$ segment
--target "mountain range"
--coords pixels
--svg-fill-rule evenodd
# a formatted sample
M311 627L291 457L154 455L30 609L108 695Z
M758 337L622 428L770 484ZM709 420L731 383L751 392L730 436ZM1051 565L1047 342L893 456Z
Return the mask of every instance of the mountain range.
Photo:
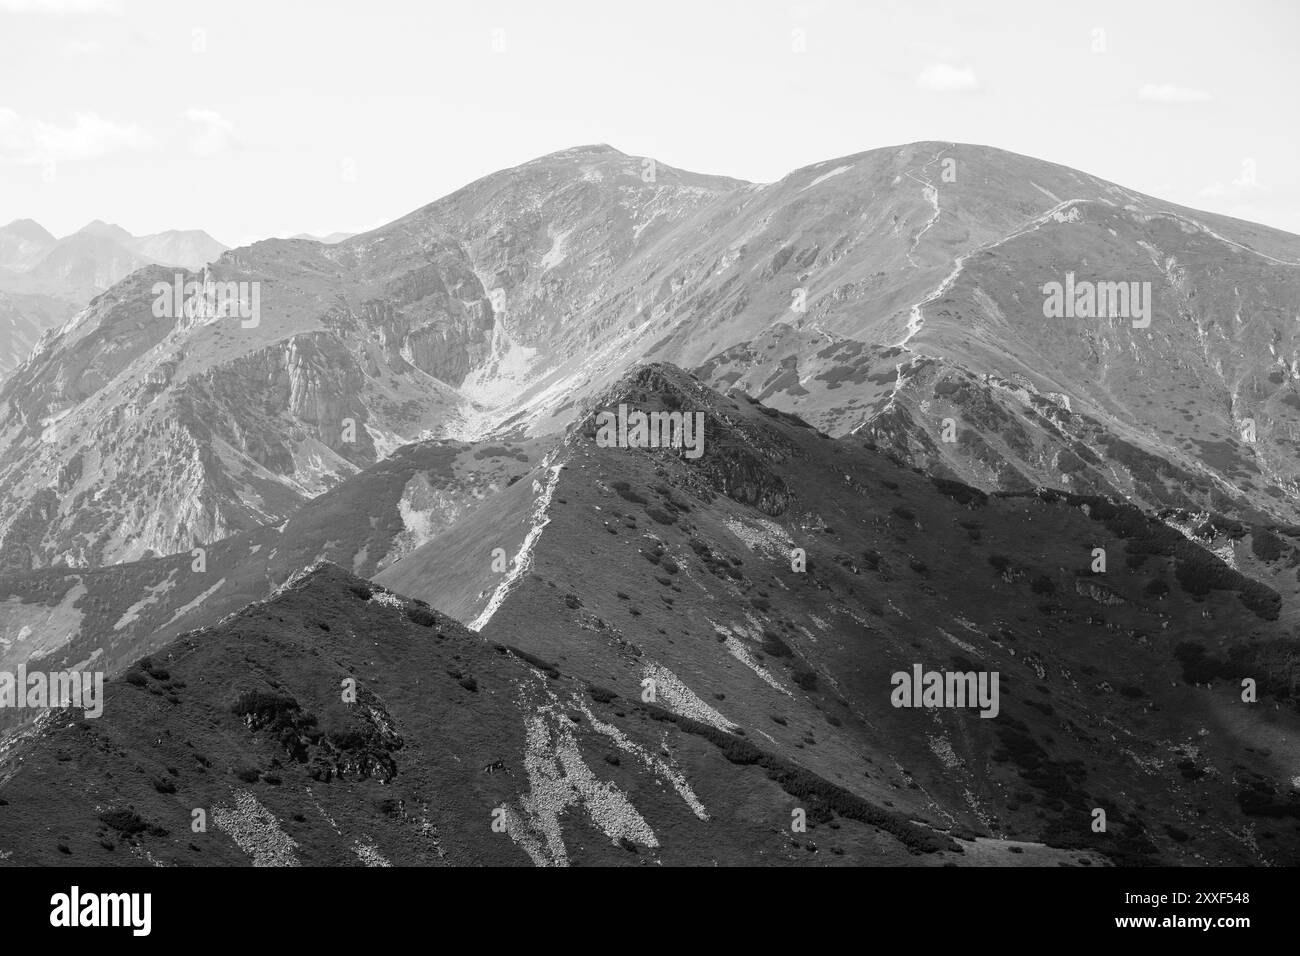
M101 292L0 382L0 668L101 669L110 675L104 715L0 713L0 855L15 862L525 863L1274 864L1300 852L1299 535L1296 456L1298 236L1166 203L1067 168L981 146L921 142L818 163L766 185L692 173L602 146L578 147L491 175L377 230L329 244L297 237L222 252L204 274L234 296L224 311L159 295L177 270L145 262ZM607 447L596 439L598 414L626 407L703 415L704 451ZM890 681L915 669L1000 675L995 719L971 709L897 706ZM18 263L40 237L25 223L2 249ZM96 224L81 241L127 247L114 228ZM190 831L192 808L208 807L211 835ZM31 829L49 836L23 846L4 836ZM1052 284L1068 290L1069 309L1052 309ZM349 675L365 693L339 701Z
M637 367L586 408L540 461L521 448L477 449L435 441L407 447L313 502L283 527L221 542L198 568L188 555L84 572L53 569L6 577L6 667L114 672L99 719L56 710L12 732L0 771L0 813L46 825L47 841L1 848L23 863L340 862L801 862L990 865L1260 864L1294 859L1300 838L1293 637L1276 619L1279 596L1136 506L1055 491L988 493L919 471L855 438L834 438L737 390L724 397L672 365ZM594 439L596 409L630 403L647 410L694 408L705 414L706 453L696 461L669 449L601 448ZM891 703L891 676L917 666L998 673L1001 699L992 721L972 709L901 709ZM411 506L437 473L448 490L478 484L462 508L426 519ZM225 822L197 840L187 824L194 806ZM477 456L496 464L469 482L447 482ZM1236 675L1259 678L1260 704L1241 702ZM341 703L334 689L352 675L368 693ZM1294 568L1300 558L1291 547L1275 561ZM498 808L509 840L488 826ZM1091 828L1098 808L1109 820L1103 834ZM1095 572L1097 546L1112 564ZM789 826L800 809L808 829Z
M140 267L154 263L198 270L228 248L200 230L172 230L137 238L119 226L96 220L60 240L31 219L20 219L0 228L0 319L7 327L0 351L0 376L4 376L28 356L42 332L61 326L94 297Z

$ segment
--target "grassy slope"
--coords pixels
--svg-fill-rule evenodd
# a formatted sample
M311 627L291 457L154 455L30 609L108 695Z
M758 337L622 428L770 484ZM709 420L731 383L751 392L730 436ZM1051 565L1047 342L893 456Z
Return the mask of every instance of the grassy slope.
M1300 835L1288 782L1300 768L1300 752L1264 746L1270 723L1296 731L1296 714L1267 700L1225 722L1212 698L1230 697L1235 678L1210 691L1189 686L1172 652L1182 641L1198 641L1215 653L1284 634L1225 589L1196 600L1178 585L1174 558L1154 554L1132 569L1125 558L1130 538L1162 534L1158 524L1112 530L1094 507L1031 495L962 501L853 441L833 441L748 403L694 392L689 382L674 400L709 408L712 446L697 464L663 453L606 449L575 435L530 569L485 629L624 694L637 693L650 661L667 668L722 716L771 741L779 753L874 800L887 800L919 818L1016 839L1095 847L1122 861L1245 862L1294 859ZM473 555L431 548L398 563L411 592L438 603L443 570L476 575L480 586L456 592L466 621L481 609L494 581L487 555L503 527L513 543L532 503L530 497L507 514L478 512L452 531L458 539L477 542ZM899 710L889 706L890 674L915 663L931 668L998 670L1002 676L1002 714L990 721L964 711ZM747 461L749 487L732 469L733 492L743 497L765 482L792 495L785 510L771 517L713 490L728 461ZM1243 814L1237 801L1261 777L1275 793L1270 816ZM783 688L773 688L727 650L729 635ZM1092 807L1107 809L1111 832L1098 839L1089 828ZM806 574L791 572L788 547L804 547L811 560ZM629 396L653 408L665 389L660 381ZM1107 548L1108 573L1094 576L1089 569L1093 546ZM763 521L774 521L789 546L764 546ZM1151 579L1164 579L1172 590L1162 598L1145 593Z
M282 863L358 865L365 847L394 864L527 864L528 858L507 834L492 832L491 811L500 805L518 811L529 787L561 785L589 768L603 791L560 812L566 857L572 864L939 863L965 857L951 842L884 809L865 804L733 736L710 740L700 728L606 694L479 638L449 619L379 590L328 564L216 628L185 635L111 685L103 717L92 721L59 711L8 751L0 764L0 855L7 864L248 864L253 858ZM612 840L597 824L597 807L614 786L627 796L654 833L654 842ZM596 723L616 725L630 745L670 761L696 789L710 819L700 820L643 761L617 745ZM581 765L566 757L563 772L550 752L533 756L543 770L524 761L526 721L541 717L550 740L571 734ZM792 806L836 808L809 836L791 836L786 827ZM268 707L239 707L251 692L282 703L285 723L267 726ZM359 684L359 704L341 703L339 687L348 676ZM241 802L246 807L242 850L232 836ZM207 832L191 832L193 809L207 809ZM916 854L889 833L907 838Z

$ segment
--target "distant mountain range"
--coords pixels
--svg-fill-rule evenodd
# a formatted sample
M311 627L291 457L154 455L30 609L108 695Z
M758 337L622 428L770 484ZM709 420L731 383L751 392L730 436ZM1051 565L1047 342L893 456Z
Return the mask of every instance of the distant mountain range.
M94 297L139 268L155 263L194 270L219 257L226 247L201 230L169 231L136 238L121 227L96 220L74 233L59 240L33 220L23 218L0 228L0 328L8 334L0 339L0 378L26 358L42 332L62 324Z
M336 232L323 236L315 236L305 233L299 233L291 238L302 239L319 242L329 245L337 243L353 237L357 233L341 232Z

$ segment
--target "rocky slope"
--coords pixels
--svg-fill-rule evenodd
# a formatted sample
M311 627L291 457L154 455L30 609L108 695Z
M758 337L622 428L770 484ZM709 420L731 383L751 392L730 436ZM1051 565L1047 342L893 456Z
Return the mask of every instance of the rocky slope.
M461 241L420 218L333 246L299 240L265 242L224 255L210 270L211 281L243 283L256 283L261 306L258 320L186 314L156 317L154 284L173 279L163 269L142 269L97 299L72 327L43 343L31 360L0 387L0 565L15 569L63 564L85 566L173 552L288 516L296 507L410 439L478 434L490 411L476 402L490 391L523 387L512 376L519 358L504 319L508 309L490 275L481 275ZM593 181L576 200L586 221L604 215L617 185ZM708 190L689 180L676 188L686 203L702 201ZM529 175L546 179L555 163L568 170L573 162L552 160ZM669 186L645 187L642 203L654 202ZM486 391L470 377L486 368L493 383Z

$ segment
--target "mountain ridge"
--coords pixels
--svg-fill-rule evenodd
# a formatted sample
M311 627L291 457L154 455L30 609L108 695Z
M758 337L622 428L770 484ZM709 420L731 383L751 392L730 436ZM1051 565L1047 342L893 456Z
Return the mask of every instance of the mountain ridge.
M1146 507L1236 512L1254 522L1300 522L1289 492L1299 486L1282 417L1293 400L1300 353L1280 310L1296 281L1293 269L1258 257L1282 258L1276 230L1240 233L1211 215L1186 223L1174 207L1064 167L977 147L924 142L823 161L764 186L685 172L606 147L567 149L482 178L379 229L327 247L276 239L226 253L211 269L218 280L262 282L266 322L250 332L145 318L147 282L121 288L93 307L72 335L56 336L0 397L0 415L23 430L0 451L0 488L19 468L52 483L90 433L94 389L146 396L159 410L122 428L113 445L138 445L142 423L159 414L185 422L194 415L161 408L196 403L237 424L222 440L231 450L204 467L199 497L219 521L181 519L175 535L110 543L92 529L88 545L111 560L167 550L289 513L284 509L376 460L383 450L417 438L544 434L564 429L566 409L615 381L632 362L660 360L709 371L721 388L742 380L767 401L833 432L870 435L918 462L985 489L1043 485L1132 496ZM1033 317L1040 281L1081 267L1104 247L1122 270L1159 284L1154 321L1141 343L1114 320L1067 342L1068 330ZM68 366L95 368L98 343L86 332L127 314L153 329L136 337L134 363L113 364L75 391L53 386ZM1233 303L1209 263L1227 249L1230 268L1260 273L1262 284ZM1153 416L1143 360L1182 369L1160 401L1187 409ZM266 395L276 424L228 403L269 376L280 382ZM35 444L38 422L58 419L73 443L65 452ZM759 357L783 325L796 330L780 366ZM949 406L960 440L941 442L937 397ZM1256 419L1261 439L1248 448L1232 437L1244 418ZM67 560L67 549L48 541L31 553L34 561ZM1268 494L1234 492L1240 475L1257 475ZM20 517L0 513L0 551ZM1267 337L1275 340L1243 362L1232 354ZM344 419L356 423L355 447L340 442ZM1061 422L1034 406L1042 398L1062 410ZM30 394L14 419L18 388ZM1225 416L1224 398L1242 408ZM942 181L950 158L955 182Z

